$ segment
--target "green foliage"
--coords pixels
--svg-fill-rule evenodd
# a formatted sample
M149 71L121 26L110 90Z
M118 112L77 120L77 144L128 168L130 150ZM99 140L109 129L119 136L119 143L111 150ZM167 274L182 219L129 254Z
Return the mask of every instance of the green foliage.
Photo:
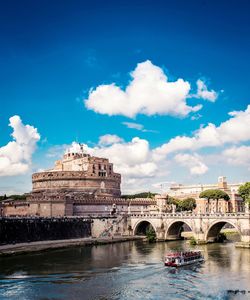
M6 193L4 196L0 196L0 201L6 200L7 198Z
M6 200L10 199L15 201L16 200L26 200L26 196L25 194L21 195L12 195L6 196L6 194L2 196L0 196L0 201Z
M240 186L239 189L238 194L239 192L239 194L246 203L250 204L250 182L246 182L245 184Z
M196 245L197 243L196 239L193 237L191 237L190 242L189 240L190 245Z
M168 197L168 204L174 204L176 207L176 211L192 211L196 206L196 202L194 198L187 198L182 200L180 199L176 199L172 197Z
M194 198L187 198L185 199L181 201L180 200L180 204L181 210L185 211L189 211L193 210L196 206L196 202Z
M169 203L167 204L172 204L176 205L178 201L178 199L176 199L170 196L168 196L167 202Z
M121 198L128 199L143 198L155 198L153 197L157 194L155 193L147 192L144 192L135 194L127 195L122 195Z
M199 198L205 198L209 200L211 199L216 200L223 199L227 201L230 199L229 195L223 191L221 190L216 189L212 189L210 190L206 190L200 193Z
M156 234L153 228L151 227L149 227L146 232L146 236L149 243L157 242L156 241Z

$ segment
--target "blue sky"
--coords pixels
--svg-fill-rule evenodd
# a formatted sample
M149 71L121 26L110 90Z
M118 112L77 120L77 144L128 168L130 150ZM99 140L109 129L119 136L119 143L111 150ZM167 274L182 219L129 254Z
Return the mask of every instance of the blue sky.
M250 43L249 1L71 1L9 1L1 4L0 15L1 38L0 57L0 99L1 103L0 120L0 147L4 147L13 140L10 135L13 130L9 125L9 118L15 115L19 115L23 123L33 126L40 135L40 140L36 140L37 147L33 147L28 160L21 156L20 162L28 163L28 170L9 174L1 170L0 192L22 192L30 190L31 186L30 174L34 171L51 166L56 158L60 157L65 145L69 145L74 141L85 143L90 147L110 147L110 145L98 145L99 137L107 134L119 136L122 141L116 141L125 146L135 137L148 142L148 148L144 161L113 159L118 165L118 171L124 170L124 191L154 189L158 182L214 182L221 173L225 173L230 181L249 181L249 168L250 160L247 156L243 161L238 157L248 152L250 138L244 136L235 143L232 138L212 147L203 146L187 148L166 154L160 165L165 167L166 173L162 170L157 174L159 162L154 159L151 152L179 136L194 137L194 131L211 123L218 127L231 118L228 113L232 111L245 111L249 103L250 93L249 59ZM170 82L176 82L180 77L191 85L189 95L195 95L197 91L196 83L198 79L203 81L208 91L215 91L217 96L214 102L201 98L187 96L185 102L192 107L198 104L204 106L197 112L174 116L167 111L150 115L137 111L132 118L115 112L111 116L93 109L87 109L83 101L89 98L90 89L96 90L100 85L114 83L124 90L131 80L130 72L134 71L138 64L150 61L152 65L161 69ZM142 125L148 132L125 127L124 122L132 122ZM11 161L11 150L4 148L0 154L6 160L6 156ZM189 171L201 163L207 166L201 171ZM114 153L114 150L99 150L94 153ZM244 126L250 125L247 117L242 120ZM156 164L148 169L144 166L148 162ZM130 168L134 164L139 167L135 170ZM193 159L194 166L186 163ZM156 99L152 96L150 101L154 103ZM138 101L135 96L131 101Z

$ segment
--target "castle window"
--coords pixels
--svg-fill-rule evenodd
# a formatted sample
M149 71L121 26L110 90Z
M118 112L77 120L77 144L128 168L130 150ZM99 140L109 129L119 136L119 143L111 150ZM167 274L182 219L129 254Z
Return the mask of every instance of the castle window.
M106 172L104 171L99 171L98 174L100 177L105 177L106 176Z

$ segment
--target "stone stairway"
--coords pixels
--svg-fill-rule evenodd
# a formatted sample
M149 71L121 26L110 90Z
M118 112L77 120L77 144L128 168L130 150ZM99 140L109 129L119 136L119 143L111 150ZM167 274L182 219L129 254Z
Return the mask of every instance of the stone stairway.
M125 215L120 215L122 216L118 216L116 220L113 220L113 223L100 234L99 237L106 237L112 235L115 228L117 229L118 225L125 219ZM116 235L120 235L122 234L117 232Z

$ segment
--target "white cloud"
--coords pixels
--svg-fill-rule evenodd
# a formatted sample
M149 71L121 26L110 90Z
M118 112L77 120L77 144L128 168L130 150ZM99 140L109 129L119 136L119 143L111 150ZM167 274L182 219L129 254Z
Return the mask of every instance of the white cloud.
M222 154L225 156L229 164L238 165L242 165L246 167L250 168L250 146L245 146L235 147L235 146L228 149L224 150Z
M150 132L155 133L158 131L146 129L145 130L144 125L138 123L130 122L122 122L122 124L131 129L135 129L139 131L146 132Z
M199 120L202 116L202 115L198 113L198 114L193 115L191 118L192 121Z
M215 174L207 168L222 162L225 164L236 164L249 166L249 154L250 146L241 146L241 142L250 140L250 133L248 129L250 122L250 106L244 111L230 113L229 119L217 126L211 123L206 126L199 129L191 137L185 136L177 136L159 147L151 149L149 142L145 139L137 137L128 142L123 141L120 137L111 135L104 135L107 137L111 136L111 143L99 142L104 138L101 137L97 146L90 148L87 144L83 145L84 151L95 156L109 158L114 165L115 171L122 174L122 189L123 193L149 190L159 191L159 185L163 190L166 185L156 183L162 183L173 180L193 181L196 176L206 174L206 180L215 180ZM199 153L195 153L200 149L211 146L216 148L216 153L206 155ZM74 152L81 151L80 145L74 142L71 147L70 151ZM218 152L218 147L223 147L231 144L230 148L219 155ZM192 175L188 177L188 172Z
M200 79L196 81L197 87L197 94L193 96L197 98L203 98L201 99L207 100L211 102L215 102L218 97L218 94L213 90L209 91L207 88L206 84L201 80Z
M131 129L135 129L141 131L145 130L143 125L141 124L136 123L132 122L122 122L122 124Z
M9 142L7 145L0 147L0 176L12 176L26 173L29 169L31 162L32 155L36 147L36 143L40 140L40 136L36 129L32 126L23 124L19 116L15 115L8 120L10 121L9 126L13 128L13 131L11 135L13 137L13 141Z
M134 165L130 165L125 163L124 164L116 165L116 168L118 172L126 176L129 176L133 178L141 178L150 177L154 176L157 170L157 165L153 162L146 162L142 163L139 163Z
M108 134L104 135L99 138L99 145L102 146L113 145L111 144L122 142L123 140L123 139L116 135Z
M245 111L235 111L228 114L232 117L230 119L221 123L217 128L214 124L210 123L207 126L203 127L196 131L192 137L182 136L178 136L172 139L168 142L162 145L154 150L154 156L159 159L164 156L170 153L185 150L195 150L200 149L206 147L213 147L222 146L225 144L236 144L250 140L250 106L249 104Z
M88 153L95 156L109 158L112 163L114 163L114 169L118 172L125 176L129 176L133 178L148 177L154 176L157 169L157 166L152 159L151 152L148 141L137 137L133 138L130 142L125 142L120 138L108 144L106 143L101 143L97 146L92 148L83 143L84 150ZM72 152L79 152L81 151L79 143L73 142L71 146L67 151Z
M90 153L91 155L92 151L92 147L91 149L88 145L84 144L81 144L77 142L74 142L70 145L66 145L66 149L65 153L83 153L81 152Z
M197 154L196 153L192 155L190 154L184 154L180 153L175 156L175 160L181 165L189 168L190 173L193 175L201 175L207 172L208 170L208 168L204 163L201 156Z
M218 129L222 139L223 143L230 143L228 142L237 143L242 142L250 140L250 105L248 105L247 109L244 111L234 111L229 113L229 115L233 117L232 118L225 122L221 124L219 128Z
M105 148L94 148L95 152L109 156L113 157L113 161L118 164L123 163L125 158L127 163L132 165L136 163L142 163L146 162L147 159L149 154L149 144L147 140L141 139L138 137L134 137L131 142L114 144L109 147Z
M123 115L132 118L138 114L153 115L159 114L160 115L186 116L191 112L195 112L201 109L201 105L192 106L188 105L186 101L189 96L190 88L190 83L181 79L171 82L170 82L164 72L161 68L152 64L150 60L138 64L135 70L130 73L132 80L124 91L113 83L108 85L103 84L94 89L90 90L88 98L84 101L87 108L101 114L114 115Z

